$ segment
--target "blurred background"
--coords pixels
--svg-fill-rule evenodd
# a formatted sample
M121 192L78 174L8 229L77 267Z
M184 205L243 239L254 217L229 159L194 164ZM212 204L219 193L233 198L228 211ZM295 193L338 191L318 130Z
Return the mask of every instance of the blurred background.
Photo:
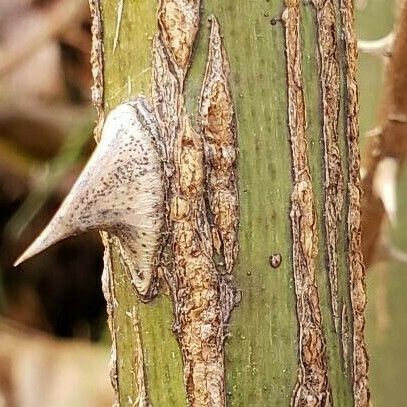
M0 0L0 402L0 406L110 406L112 399L108 373L109 348L110 344L100 279L102 267L102 247L97 233L67 240L47 250L47 254L38 256L14 270L12 264L48 221L59 205L94 147L92 132L96 114L90 103L91 74L89 60L91 41L87 0ZM406 265L400 255L397 260L388 258L376 260L368 272L368 310L367 333L371 364L371 388L375 406L405 406L404 394L398 389L407 384L407 297L404 290L407 285ZM382 99L386 56L361 53L359 60L362 150L367 145L363 136L377 126ZM357 0L357 32L360 39L373 40L385 37L393 28L397 11L396 2L388 0ZM390 238L396 247L407 249L407 175L400 177L398 190L399 208L398 222L389 231Z
M91 42L88 4L87 0L0 0L0 315L0 406L111 406L112 398L108 372L109 346L104 300L101 289L102 247L97 232L66 241L48 251L46 256L39 256L15 270L11 266L18 254L32 241L58 207L94 147L92 131L96 115L90 101L91 72L89 63Z
M402 389L407 385L407 297L406 293L407 281L407 212L407 171L402 167L398 178L397 193L398 207L397 220L392 226L385 220L386 236L395 250L392 256L383 256L377 249L371 265L367 271L368 299L366 331L370 361L370 387L374 406L383 407L389 406L400 407L407 405ZM387 100L385 93L385 70L388 58L382 55L360 52L359 57L360 124L362 161L375 152L368 151L372 146L371 141L372 131L380 124ZM383 38L392 32L399 14L398 11L404 0L356 0L357 12L357 32L359 40L375 40ZM407 55L404 55L403 70L396 74L401 78L407 79ZM407 21L405 19L399 23L406 27ZM407 89L399 92L407 96ZM400 151L404 151L400 143Z

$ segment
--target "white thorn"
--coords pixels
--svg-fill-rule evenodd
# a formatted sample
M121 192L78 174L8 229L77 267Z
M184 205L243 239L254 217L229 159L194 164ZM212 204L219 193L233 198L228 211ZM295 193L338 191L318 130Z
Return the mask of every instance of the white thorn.
M367 40L358 40L358 47L359 51L369 54L380 56L389 56L391 52L394 41L394 36L395 38L394 32L391 32L386 36L377 40L365 41Z
M373 179L373 193L380 198L383 204L386 213L393 227L394 225L395 227L397 214L397 199L396 194L398 169L399 165L397 160L391 157L387 157L378 162Z
M162 229L164 222L164 187L162 159L159 143L159 133L154 114L150 110L145 99L139 98L134 101L121 104L109 113L104 124L101 141L59 209L48 225L15 263L16 266L64 238L95 229L109 231L119 237L121 245L127 253L127 260L131 261L133 281L149 280L161 242ZM143 288L149 284L143 283Z

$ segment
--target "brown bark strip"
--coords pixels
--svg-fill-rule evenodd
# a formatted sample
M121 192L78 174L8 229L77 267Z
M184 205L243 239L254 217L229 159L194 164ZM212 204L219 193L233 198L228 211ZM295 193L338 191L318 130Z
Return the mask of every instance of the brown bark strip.
M153 41L153 66L152 95L153 103L164 141L166 145L167 155L167 168L170 177L173 170L173 161L171 155L174 149L174 145L179 124L179 119L184 103L182 92L183 83L179 84L179 79L176 74L160 35L156 34Z
M348 189L349 203L347 219L348 227L348 261L350 273L350 287L353 321L353 383L354 403L355 407L365 407L369 405L370 394L368 388L368 359L364 337L366 297L365 274L361 249L361 213L360 209L361 199L360 170L358 115L358 93L356 77L357 47L353 26L354 20L353 0L341 0L340 5L342 20L342 28L346 63L346 127L348 150L348 160L349 174Z
M338 234L344 199L344 184L342 172L341 156L338 137L338 128L340 104L340 70L337 50L335 5L332 0L323 1L319 0L313 0L313 4L316 10L321 84L324 151L325 181L324 212L325 217L326 251L328 273L330 284L331 302L334 324L337 334L340 330L341 309L338 296Z
M200 13L200 0L159 0L158 15L158 24L164 45L180 79L180 84L182 85L187 70L189 66L193 43L199 28Z
M205 143L205 157L207 174L208 202L213 217L212 222L212 236L214 248L224 259L226 272L231 273L237 254L238 202L238 196L236 176L237 143L236 126L232 99L228 83L229 67L219 30L219 25L215 17L211 17L211 28L209 44L209 52L205 76L201 93L200 108L200 114Z
M192 129L189 119L184 115L177 141L175 155L179 166L176 170L175 178L179 187L177 194L172 201L171 216L173 223L173 250L176 285L175 295L176 329L184 360L184 371L188 400L191 406L225 406L223 339L223 322L220 298L218 273L212 260L211 253L207 253L205 243L202 242L202 231L208 230L203 198L204 170L202 137Z
M350 323L349 319L349 315L346 304L343 304L342 309L341 332L341 337L343 357L345 372L349 372L349 367L352 366L352 339Z
M401 7L393 47L386 71L386 77L384 86L385 92L380 108L380 123L379 130L367 145L364 160L365 174L362 181L364 195L362 201L362 241L363 257L367 268L374 260L374 254L378 252L377 245L384 239L380 239L383 229L383 223L386 218L384 199L388 199L387 218L395 223L396 213L389 213L389 206L396 208L395 196L393 196L384 188L392 183L396 189L398 174L407 157L407 98L406 94L407 82L407 2L403 1ZM392 162L397 170L390 174L382 165L386 162ZM382 182L379 178L383 179L387 182Z
M185 112L183 90L186 72L189 66L193 43L198 29L200 1L173 0L159 0L158 23L159 31L153 41L153 78L152 93L155 110L166 145L168 184L169 218L169 244L172 257L165 273L171 289L174 305L175 321L174 330L180 344L184 365L184 378L189 406L204 406L221 407L225 405L224 353L223 349L224 335L224 323L228 318L234 304L229 282L220 276L213 261L213 248L204 195L205 171L203 137L193 129L189 119Z
M317 222L308 158L308 149L305 131L306 127L305 108L302 79L302 60L300 38L299 0L286 0L286 8L283 15L285 30L288 93L288 120L291 143L294 186L291 198L291 211L290 215L292 224L294 279L299 330L299 365L297 382L294 391L292 401L292 406L326 406L331 404L331 393L328 376L325 339L323 334L319 296L315 279L315 259L318 247Z
M89 0L90 9L92 21L91 29L92 37L91 64L93 79L93 84L91 90L93 103L97 111L98 119L94 130L94 134L96 141L100 140L102 128L105 116L104 107L104 59L103 36L103 25L101 13L101 7L100 0Z

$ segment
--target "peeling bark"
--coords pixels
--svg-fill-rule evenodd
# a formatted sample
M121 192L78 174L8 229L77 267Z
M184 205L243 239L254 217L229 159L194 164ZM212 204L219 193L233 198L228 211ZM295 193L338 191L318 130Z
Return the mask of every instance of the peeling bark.
M354 66L353 10L349 0L342 0L341 16L335 10L334 1L311 0L316 12L316 27L319 41L312 39L312 51L305 47L301 33L310 28L300 20L300 0L287 0L282 20L285 24L286 64L280 64L284 57L284 39L280 32L270 35L270 23L259 18L259 5L254 2L202 3L206 10L219 10L228 47L226 55L217 19L211 17L208 56L201 88L203 66L189 70L192 54L206 52L206 35L198 36L201 2L192 0L160 0L145 46L152 44L152 69L151 98L165 146L164 163L166 173L167 227L159 295L152 303L140 305L132 292L127 298L122 294L128 286L121 273L120 251L113 238L103 237L106 244L104 290L108 302L109 322L112 334L112 377L120 403L141 406L177 405L204 406L288 404L290 398L293 406L350 405L353 384L356 407L368 406L367 363L363 334L365 297L364 276L360 253L360 197L357 133L357 101ZM302 78L310 72L306 62L317 51L320 63L320 111L324 144L323 161L309 141L314 137L307 128L305 112L308 88ZM92 54L95 81L94 100L103 123L103 70L100 64L103 47L99 41ZM338 127L340 102L346 106L350 181L344 186L344 171L346 156ZM111 100L125 96L121 89L123 76L140 74L124 62L105 66L119 68L116 88L107 86ZM233 8L237 4L250 12L254 22L243 34L237 33ZM348 203L349 255L338 242L346 226L340 215ZM229 328L230 315L239 301L239 293L235 286L235 274L243 291L243 301ZM241 134L239 143L244 153L239 161L240 197L237 186L237 122ZM338 283L338 274L344 270L347 254L351 287ZM115 57L135 46L131 36L127 48L121 49L122 40L115 35ZM311 173L320 162L324 162L325 183ZM317 208L322 208L325 232L318 236ZM243 232L239 232L242 254L237 265L239 206ZM241 51L239 41L248 38L254 52ZM94 42L101 38L100 18L94 24ZM318 280L326 272L329 278L331 293ZM353 371L353 380L340 372L342 355L346 370ZM123 357L123 348L131 363L124 366L115 359ZM341 18L345 47L338 47ZM319 238L327 249L326 255L317 252ZM230 331L226 367L225 373L225 340ZM272 68L272 79L263 76L265 66ZM167 398L163 387L171 393L174 382L176 397ZM342 98L341 83L346 79L346 102ZM287 118L290 143L280 139L287 129ZM186 111L199 100L198 113ZM284 90L287 84L288 107L285 112ZM233 75L230 79L228 56L232 59ZM253 56L253 60L242 64L242 56ZM175 362L161 361L168 353ZM173 316L173 332L166 326ZM129 63L148 71L133 59ZM311 109L316 109L317 99L312 98ZM342 301L350 291L352 301ZM324 259L327 267L318 273ZM127 20L124 6L122 24ZM239 95L234 106L232 94ZM123 24L118 37L126 32ZM291 153L292 175L288 164ZM331 318L338 334L333 333ZM98 2L90 0L94 10ZM292 209L288 218L288 201ZM124 376L131 378L124 384Z
M350 291L353 321L353 383L354 403L355 407L369 406L370 395L368 387L368 360L364 336L366 297L365 272L361 250L361 198L359 142L358 115L359 111L358 104L358 93L356 75L357 44L353 29L354 15L353 2L349 0L341 0L342 31L347 64L346 69L346 96L347 100L346 113L346 125L349 177L347 188L349 201L347 218L348 232L348 264L350 275Z
M92 20L91 31L92 35L91 66L93 79L92 92L92 100L97 112L97 123L95 127L94 134L96 141L100 140L105 113L104 112L104 83L103 60L104 56L103 41L103 24L101 14L100 0L89 0L90 11Z
M220 165L211 160L204 163L204 138L206 147L211 143L205 128L203 135L194 130L185 111L183 89L193 44L198 28L200 2L172 1L161 1L159 5L158 18L159 31L153 42L153 99L157 116L165 139L167 160L168 185L170 250L172 254L171 264L167 268L167 277L172 293L175 318L174 331L180 344L184 365L184 378L189 406L224 406L226 401L224 369L224 326L235 303L232 283L220 275L213 260L213 246L204 194L206 177L214 183L212 191L217 200L215 205L210 197L210 206L215 218L215 224L224 229L220 232L225 244L225 260L230 273L237 252L236 243L237 218L227 224L225 206L232 202L234 212L229 215L236 216L237 207L236 188L232 172L232 181L228 183L227 188L219 184ZM215 112L211 114L211 124L227 119L227 126L233 126L233 109L228 88L223 87L223 97L227 96L227 100L209 101ZM209 62L223 68L227 66L221 46L217 22L213 19L212 31L217 30L216 44L210 43ZM236 147L234 138L228 151L233 159L226 170L230 170L235 163ZM220 74L225 86L227 82L227 70ZM213 51L218 53L213 58Z
M334 2L314 0L313 4L316 9L318 37L321 85L322 107L322 129L324 145L325 185L324 209L326 241L326 262L329 277L334 325L338 333L340 329L341 310L338 295L338 248L339 223L341 219L344 199L344 187L338 129L340 102L340 72L336 34L336 15Z
M318 237L315 205L309 165L306 132L305 106L303 88L300 36L300 24L299 1L295 0L288 0L286 4L283 20L285 27L288 101L288 119L291 142L292 154L293 180L294 184L291 200L291 211L290 215L292 224L294 280L297 303L297 310L299 330L299 360L298 377L293 396L292 406L326 406L331 404L330 387L328 379L328 373L325 350L325 340L323 332L319 297L315 275L315 258L317 254Z
M165 47L181 82L185 80L185 74L189 66L192 48L199 27L200 13L200 0L159 0L158 15L158 24L161 36Z
M175 283L174 302L176 323L175 330L179 340L184 361L184 373L188 399L191 406L225 406L223 351L223 329L217 271L211 257L202 241L202 231L208 230L203 199L204 168L203 163L203 145L201 136L193 130L185 115L179 133L175 152L179 166L175 176L179 186L179 193L172 202L171 217L173 224L173 262Z
M232 99L228 83L229 69L219 31L219 26L216 20L212 17L208 60L201 94L200 107L200 113L205 141L205 150L207 181L207 191L209 207L213 217L211 224L213 243L217 253L223 257L226 270L229 274L232 270L237 256L238 198L236 175L237 144L236 135L236 127Z

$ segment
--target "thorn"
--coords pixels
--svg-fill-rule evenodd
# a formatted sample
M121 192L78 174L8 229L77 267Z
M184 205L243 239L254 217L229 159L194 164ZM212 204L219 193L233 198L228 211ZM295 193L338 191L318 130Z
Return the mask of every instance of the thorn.
M162 155L158 145L160 137L155 117L144 98L139 97L134 101L121 104L110 112L104 123L101 141L97 147L62 204L52 219L42 232L18 259L14 262L15 267L63 239L91 230L102 230L110 232L118 237L132 268L133 280L139 281L138 275L147 276L143 281L150 281L151 273L161 242L161 238L164 221L164 171L162 163Z
M373 180L373 191L375 195L381 199L386 213L392 226L396 226L397 208L397 200L396 193L398 169L399 165L397 160L395 158L387 157L379 162L376 168Z
M389 57L391 54L395 36L394 32L391 32L386 36L377 40L368 41L362 40L358 40L358 50L365 53L385 57Z

